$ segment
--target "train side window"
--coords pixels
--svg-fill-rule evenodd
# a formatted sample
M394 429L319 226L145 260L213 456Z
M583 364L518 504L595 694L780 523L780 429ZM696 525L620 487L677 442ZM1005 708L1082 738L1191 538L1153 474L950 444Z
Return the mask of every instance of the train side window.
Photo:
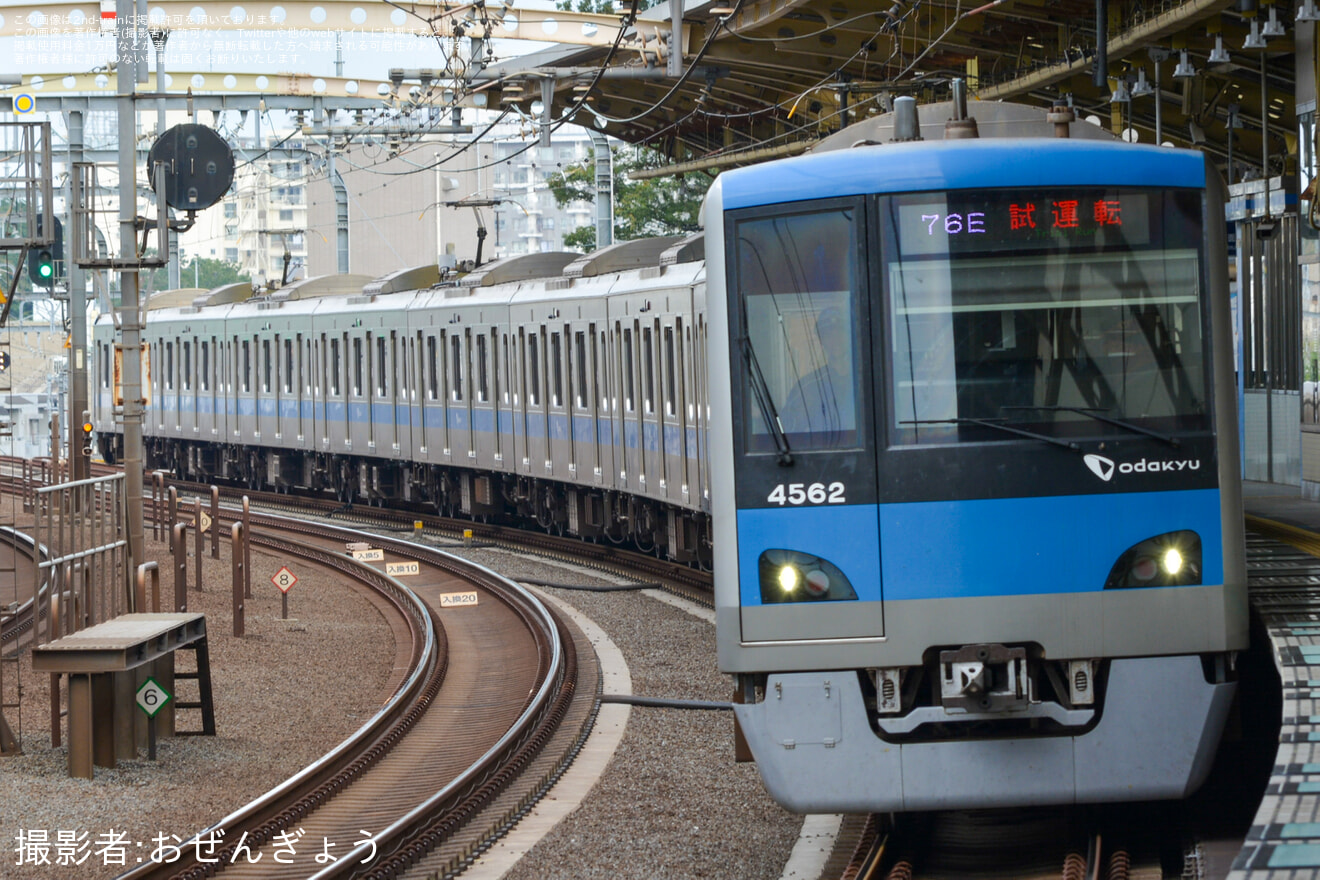
M109 388L111 375L110 364L110 345L101 345L102 357L102 388Z
M574 344L576 365L577 387L575 399L575 405L580 409L585 409L589 399L587 390L586 371L586 347L585 340L586 336L585 332L577 331L574 336Z
M190 340L182 342L182 380L183 390L188 391L192 391L192 349Z
M506 404L510 404L510 387L513 383L512 379L513 375L511 369L509 338L508 334L504 333L501 338L502 344L503 362L505 367L504 372L506 379L502 391L502 402Z
M456 334L451 337L452 366L451 373L451 397L453 401L463 401L462 380L462 338Z
M676 367L674 329L667 326L664 330L665 362L664 369L664 379L666 391L665 406L665 414L671 416L676 415L676 378L675 373Z
M175 386L174 375L174 342L166 342L165 346L166 350L166 370L165 374L166 388L172 391Z
M426 351L425 356L428 377L427 384L428 389L427 394L429 400L437 400L439 395L438 391L436 337L428 335L425 347Z
M210 370L210 347L207 341L200 342L199 357L199 385L202 391L211 391Z
M697 400L694 390L697 368L696 362L697 353L692 343L692 331L691 326L684 328L684 336L685 350L691 353L692 363L687 365L685 380L687 418L689 422L694 422L697 416L696 408Z
M601 411L609 412L611 408L609 398L610 378L607 366L609 362L609 351L606 331L602 330L599 335L599 348L596 363L598 367L596 374L596 395L600 402Z
M262 362L263 374L262 391L268 394L273 388L271 345L271 340L262 340Z
M363 363L362 340L361 336L352 338L352 359L353 373L352 394L355 396L363 396Z
M502 389L500 361L499 334L497 328L491 328L489 338L489 344L492 360L492 366L491 370L493 387L491 393L491 400L498 404L500 402ZM495 430L498 435L498 415L495 422Z
M529 403L534 406L539 405L540 395L540 377L538 347L538 335L534 332L527 337L527 358L529 370L529 383L527 391Z
M294 353L293 354L294 340L291 338L284 338L284 363L283 390L288 393L292 393L295 388Z
M251 343L247 340L243 340L242 345L242 378L241 387L243 392L247 393L251 391Z
M406 337L403 344L404 350L402 359L400 356L398 335L395 331L391 331L390 341L391 357L391 379L392 385L395 389L395 395L396 399L401 396L406 399L408 394L407 343Z
M335 396L340 395L341 391L340 377L342 373L340 342L339 338L330 339L331 354L330 393Z
M561 337L559 332L551 332L550 337L550 355L552 370L552 394L551 403L555 406L563 406L562 373L562 364Z
M476 336L477 400L485 403L489 398L488 354L487 347L487 338L483 333Z
M629 412L635 412L634 386L633 337L633 331L631 327L623 330L624 387L625 395L625 409Z
M647 327L642 330L642 354L644 367L645 387L644 404L646 413L655 413L655 391L654 372L655 362L653 348L653 336L651 327Z
M742 333L739 381L745 389L743 411L734 415L741 424L747 453L773 453L779 440L769 420L775 418L793 451L858 448L863 440L861 411L862 349L859 320L863 274L858 269L859 212L854 205L748 219L737 224L735 241L736 293L732 300L735 325ZM754 359L758 369L742 367ZM766 398L772 407L753 403ZM784 241L794 242L794 248L784 248ZM759 383L761 397L752 391Z

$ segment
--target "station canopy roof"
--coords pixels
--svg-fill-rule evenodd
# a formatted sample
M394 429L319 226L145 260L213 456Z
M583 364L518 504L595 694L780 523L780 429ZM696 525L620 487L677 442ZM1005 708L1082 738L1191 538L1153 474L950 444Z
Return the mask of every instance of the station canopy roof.
M953 79L966 80L973 117L977 101L1010 101L1047 107L1061 101L1117 134L1131 128L1143 143L1163 142L1210 151L1222 169L1232 149L1237 179L1263 162L1262 116L1268 112L1270 174L1278 174L1296 137L1295 39L1314 39L1313 0L1266 5L1255 0L1142 0L1001 0L977 4L952 0L715 0L683 7L683 75L667 74L668 2L634 14L626 42L591 45L559 45L487 68L482 74L491 107L516 105L523 112L553 89L552 119L565 116L625 141L653 146L675 163L664 173L731 167L798 152L847 124L888 109L895 96L912 95L922 104L948 100ZM1104 69L1097 83L1097 5L1105 6Z

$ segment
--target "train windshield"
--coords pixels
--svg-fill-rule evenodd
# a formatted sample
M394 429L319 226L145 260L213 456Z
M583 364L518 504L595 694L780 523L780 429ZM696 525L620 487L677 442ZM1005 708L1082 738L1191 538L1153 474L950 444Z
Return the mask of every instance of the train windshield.
M891 346L891 435L900 445L1005 440L1004 426L1061 437L1121 434L1134 428L1163 433L1208 430L1202 307L1200 195L1194 191L1073 188L960 192L893 197L882 203L886 221L885 266Z
M753 393L744 396L744 447L751 453L774 452L784 440L792 452L854 448L860 445L858 313L855 210L842 208L744 221L737 224L737 268L745 336L740 343Z

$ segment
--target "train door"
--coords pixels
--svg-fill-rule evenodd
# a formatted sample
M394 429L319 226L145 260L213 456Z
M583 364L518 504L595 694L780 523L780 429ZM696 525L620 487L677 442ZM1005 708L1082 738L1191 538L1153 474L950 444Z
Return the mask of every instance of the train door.
M680 502L687 501L687 485L683 414L683 377L681 369L681 317L676 316L663 323L661 345L663 423L662 450L666 467L667 496Z
M374 399L384 398L384 389L379 383L384 382L384 371L376 367L377 359L384 360L383 337L367 331L363 348L355 357L365 358L365 363L361 368L363 372L359 393L364 401L363 410L365 414L364 432L368 449L376 449L377 422ZM379 355L373 354L373 339L380 349Z
M166 357L161 377L161 404L159 408L161 435L176 435L178 431L178 412L177 389L175 379L176 364L174 359L175 345L174 340L166 339L161 342Z
M589 482L591 475L599 472L599 463L596 456L595 429L595 400L589 383L593 372L594 337L594 325L578 325L571 328L570 384L572 455L577 482Z
M662 378L659 373L659 320L640 324L641 337L639 373L641 380L642 404L640 414L640 436L642 452L644 491L653 496L663 495L665 484L665 464L662 438L663 434L662 405L660 398Z
M240 373L239 358L239 337L233 336L226 340L223 352L225 360L223 371L225 384L224 393L224 436L236 441L240 436L240 432L237 414L238 410L239 378Z
M540 328L529 328L525 338L526 394L526 411L527 417L526 448L530 474L544 474L544 463L547 459L546 450L546 426L541 378L543 370Z
M503 427L508 421L505 417L509 404L508 392L509 378L509 344L507 331L502 331L492 328L491 341L495 364L494 370L493 407L493 423L492 427L494 450L493 461L497 468L503 465L505 444L503 438Z
M498 349L496 343L498 337L495 328L475 331L475 342L473 381L473 416L472 433L474 458L482 468L494 467L498 450L497 429L497 379Z
M423 336L419 330L419 343L422 354L421 376L426 390L421 397L421 411L419 419L420 435L418 442L421 451L429 455L434 432L434 415L439 405L439 387L437 375L437 354L436 337L430 333Z
M630 325L625 323L622 329L622 367L621 372L623 405L622 424L623 428L622 457L627 478L626 486L640 492L645 492L644 461L641 448L641 403L639 396L637 340L639 335L639 322L633 321Z
M197 433L210 435L215 424L214 407L214 386L212 374L212 354L214 347L214 337L199 340L197 352L197 389L196 393L197 425Z
M615 464L615 427L617 417L614 390L618 385L612 378L608 322L598 331L594 341L596 420L596 453L604 484L608 486L615 485L618 478L618 470Z
M439 389L438 398L442 407L440 414L440 438L442 454L448 461L452 455L451 430L450 422L451 394L449 375L451 371L449 348L449 334L447 330L442 330L439 335L436 350Z
M689 336L692 347L691 357L693 370L692 396L694 401L692 423L696 443L693 447L692 455L697 464L697 486L702 498L702 508L710 500L709 435L705 433L710 424L710 388L706 358L706 310L694 311L697 316L696 334Z
M198 417L196 401L196 387L193 356L196 348L196 338L185 338L182 342L183 348L182 379L183 385L181 403L183 414L182 422L185 435L190 434L195 435L198 430Z
M402 453L406 459L412 456L412 412L411 401L414 396L413 391L414 379L411 366L415 361L412 355L411 341L406 332L402 337L392 331L391 335L393 360L392 375L397 379L395 395L396 451Z
M274 361L273 368L268 366L271 377L272 388L268 395L272 402L273 411L274 439L279 440L283 439L285 428L285 419L284 408L289 396L289 384L291 380L291 372L286 354L291 344L291 340L276 333L270 353Z
M370 449L372 441L370 410L370 333L360 333L348 336L349 353L348 358L349 379L348 434L350 447L363 453Z
M336 425L334 432L342 442L335 444L346 450L352 449L350 410L350 357L349 336L345 332L332 340L332 379L335 397L334 410Z
M313 339L313 388L311 417L312 421L312 446L319 449L327 447L329 438L326 422L326 397L329 388L327 378L328 342L326 334L322 333L319 339Z
M277 335L274 339L268 338L260 339L258 343L257 359L258 375L256 394L257 417L255 430L269 445L279 434L277 407L278 382L276 374L278 359L275 354L280 339Z
M530 465L530 450L528 443L529 420L527 398L526 331L520 326L513 342L513 363L517 379L513 390L514 426L514 444L515 470L526 473Z
M450 384L447 403L449 428L447 448L451 455L457 453L460 461L464 458L465 450L457 445L467 440L466 397L464 392L465 362L463 347L464 335L457 330L449 334L449 355L447 361L447 373Z
M473 329L464 329L464 366L467 374L466 429L464 433L467 459L474 461L477 457L476 430L476 418L481 390L481 382L485 374L479 375L484 369L483 357L485 350L484 338L479 329L474 335Z
M396 453L401 450L401 441L400 422L403 388L399 368L399 358L398 335L396 331L390 331L387 354L389 359L387 380L387 398L389 403L391 430L390 429L392 451Z
M547 342L546 355L547 426L545 475L560 475L567 472L567 465L572 464L571 428L564 384L564 370L565 350L564 337L561 330L547 328L545 338Z
M309 415L308 410L312 399L310 375L312 342L300 333L296 337L297 361L296 366L295 399L297 426L297 439L301 448L311 447L306 438L308 437L307 426Z

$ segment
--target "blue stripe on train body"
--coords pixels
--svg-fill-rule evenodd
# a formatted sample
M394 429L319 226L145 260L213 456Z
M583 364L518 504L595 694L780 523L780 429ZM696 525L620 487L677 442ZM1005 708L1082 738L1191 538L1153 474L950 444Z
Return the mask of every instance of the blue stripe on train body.
M428 429L443 429L448 419L448 429L466 431L470 420L474 431L489 433L494 429L496 410L488 407L452 407L369 402L255 397L241 396L213 398L206 396L197 397L195 403L185 396L188 405L176 407L176 397L163 397L161 411L208 415L251 416L296 418L343 424L346 406L351 424L366 425L369 411L377 427L393 424L403 428L419 424ZM547 414L530 410L526 414L526 428L520 410L499 408L500 433L510 437L516 435L536 439L568 440L570 435L577 442L619 445L621 434L625 448L656 452L662 448L668 456L683 456L685 433L688 455L694 458L698 440L697 428L643 420L639 429L637 418L624 418L620 426L615 419L555 413Z
M741 603L746 606L761 605L758 560L764 549L797 550L822 557L837 565L851 581L860 599L889 601L1101 591L1116 560L1133 545L1157 535L1185 529L1195 531L1202 540L1203 584L1216 585L1224 582L1221 508L1218 488L1148 493L1058 496L891 504L744 509L738 512L738 554ZM877 553L881 579L874 576Z

